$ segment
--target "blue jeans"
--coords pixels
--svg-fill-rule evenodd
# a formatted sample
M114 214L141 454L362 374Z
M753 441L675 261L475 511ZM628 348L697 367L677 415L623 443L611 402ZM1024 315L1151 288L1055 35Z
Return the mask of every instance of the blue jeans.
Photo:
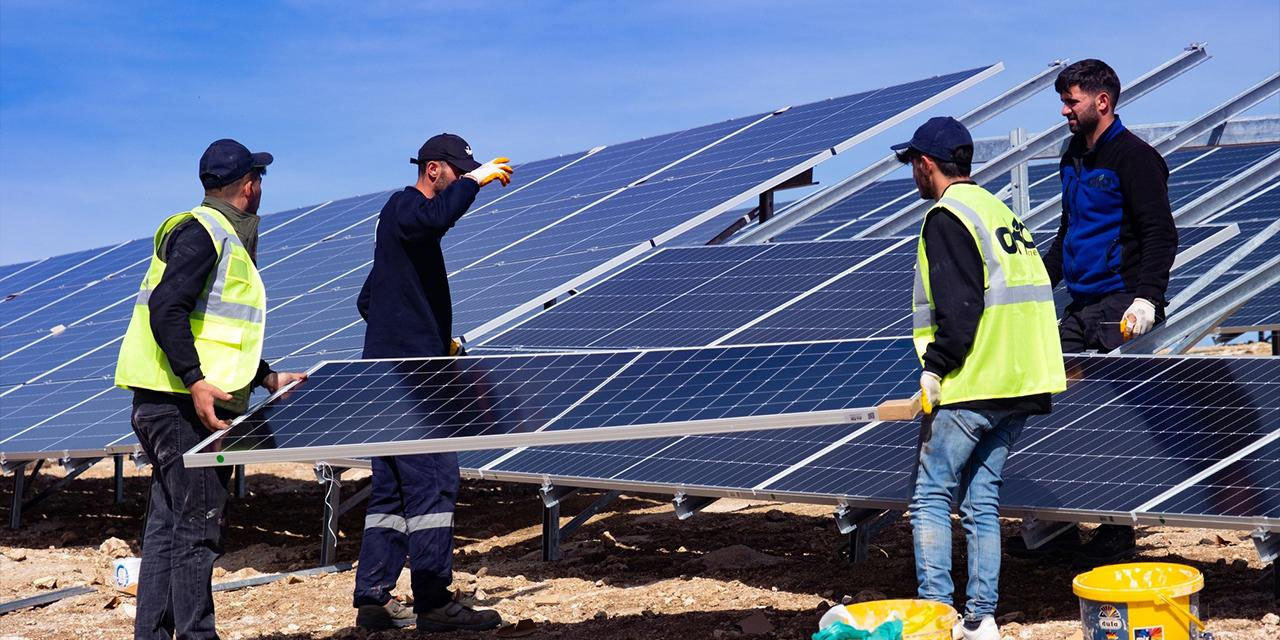
M910 508L919 598L952 604L955 588L951 576L951 513L953 503L959 503L968 549L968 585L964 616L969 621L995 614L1001 557L998 511L1002 472L1011 446L1020 434L1027 416L1025 412L975 411L943 407L926 417L922 424L919 459Z
M223 552L222 539L231 467L186 468L180 456L210 434L200 421L189 399L157 393L135 392L132 426L152 466L138 586L134 636L137 640L152 640L164 638L216 639L211 581L214 560Z

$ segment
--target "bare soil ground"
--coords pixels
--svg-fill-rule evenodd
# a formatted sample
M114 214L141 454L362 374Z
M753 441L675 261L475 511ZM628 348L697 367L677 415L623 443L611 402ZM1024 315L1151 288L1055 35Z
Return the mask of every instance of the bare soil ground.
M565 560L547 564L540 560L540 504L533 486L467 481L457 515L456 588L478 603L499 610L507 621L532 620L531 638L590 638L594 640L637 640L653 638L808 638L824 610L847 595L857 600L912 596L915 588L910 531L905 519L879 533L867 563L852 565L841 558L846 538L838 534L828 506L721 501L715 509L678 522L664 497L625 495L564 542ZM0 638L125 638L131 635L133 600L111 588L111 555L99 547L113 536L135 546L142 521L146 482L145 473L128 469L126 504L112 505L110 467L104 463L28 513L22 529L0 533L0 602L68 586L87 584L96 591L46 606L0 616ZM250 470L248 498L233 500L226 552L217 565L215 583L317 565L322 493L307 465L264 465ZM1280 639L1274 615L1280 609L1271 593L1271 570L1259 562L1246 532L1140 527L1139 544L1143 559L1183 562L1197 567L1207 575L1203 601L1219 640ZM411 631L367 635L355 628L350 602L354 573L344 572L216 594L218 625L224 639L411 638ZM1080 639L1077 602L1069 586L1076 571L1065 564L1008 558L1002 572L1001 628L1008 639ZM341 520L340 560L356 559L363 511L356 509ZM566 500L563 523L598 496L589 492ZM6 481L0 499L7 505L13 484ZM407 571L398 591L408 594ZM50 471L37 482L47 483L57 475ZM475 633L438 637L480 637Z

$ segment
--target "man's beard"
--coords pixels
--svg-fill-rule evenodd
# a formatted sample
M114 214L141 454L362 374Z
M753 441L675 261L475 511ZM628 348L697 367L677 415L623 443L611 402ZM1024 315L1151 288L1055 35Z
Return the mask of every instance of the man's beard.
M1089 111L1077 117L1075 125L1068 124L1072 133L1077 134L1083 134L1088 136L1094 133L1100 121L1100 116L1096 109L1090 109Z

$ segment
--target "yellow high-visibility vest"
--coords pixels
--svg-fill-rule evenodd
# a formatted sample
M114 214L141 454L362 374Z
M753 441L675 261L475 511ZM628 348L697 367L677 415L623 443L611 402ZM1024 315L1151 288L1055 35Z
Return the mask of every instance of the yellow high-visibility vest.
M224 391L234 393L249 386L257 372L261 356L266 316L266 291L256 266L228 220L216 209L200 205L191 211L175 214L164 221L154 236L153 255L134 304L131 320L120 348L114 382L118 387L147 389L166 392L189 393L179 378L172 372L167 358L157 343L150 329L149 296L160 281L167 265L158 255L168 234L181 223L194 219L206 229L215 246L217 259L211 278L189 319L202 372L206 381Z
M941 406L968 401L1007 398L1064 391L1066 382L1051 282L1029 230L1003 202L978 185L960 183L951 185L936 205L954 213L969 231L982 256L984 268L984 308L972 346L961 367L950 372L941 380ZM920 361L937 330L933 297L927 273L929 268L922 226L917 248L917 260L913 298L913 338Z

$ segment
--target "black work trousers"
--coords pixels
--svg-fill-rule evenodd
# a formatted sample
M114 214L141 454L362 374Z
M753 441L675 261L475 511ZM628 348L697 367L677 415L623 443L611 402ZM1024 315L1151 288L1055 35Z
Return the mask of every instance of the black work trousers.
M135 640L151 640L163 638L204 639L217 638L211 583L213 564L223 551L222 540L231 467L186 468L181 455L211 434L200 421L189 397L141 391L135 393L132 416L132 426L152 467L152 473L143 541L134 634Z
M1074 301L1066 307L1059 325L1062 353L1080 353L1086 351L1109 352L1121 346L1124 342L1119 323L1136 296L1131 293L1113 293L1094 301L1080 302ZM1164 321L1164 308L1157 305L1155 325L1159 326Z

